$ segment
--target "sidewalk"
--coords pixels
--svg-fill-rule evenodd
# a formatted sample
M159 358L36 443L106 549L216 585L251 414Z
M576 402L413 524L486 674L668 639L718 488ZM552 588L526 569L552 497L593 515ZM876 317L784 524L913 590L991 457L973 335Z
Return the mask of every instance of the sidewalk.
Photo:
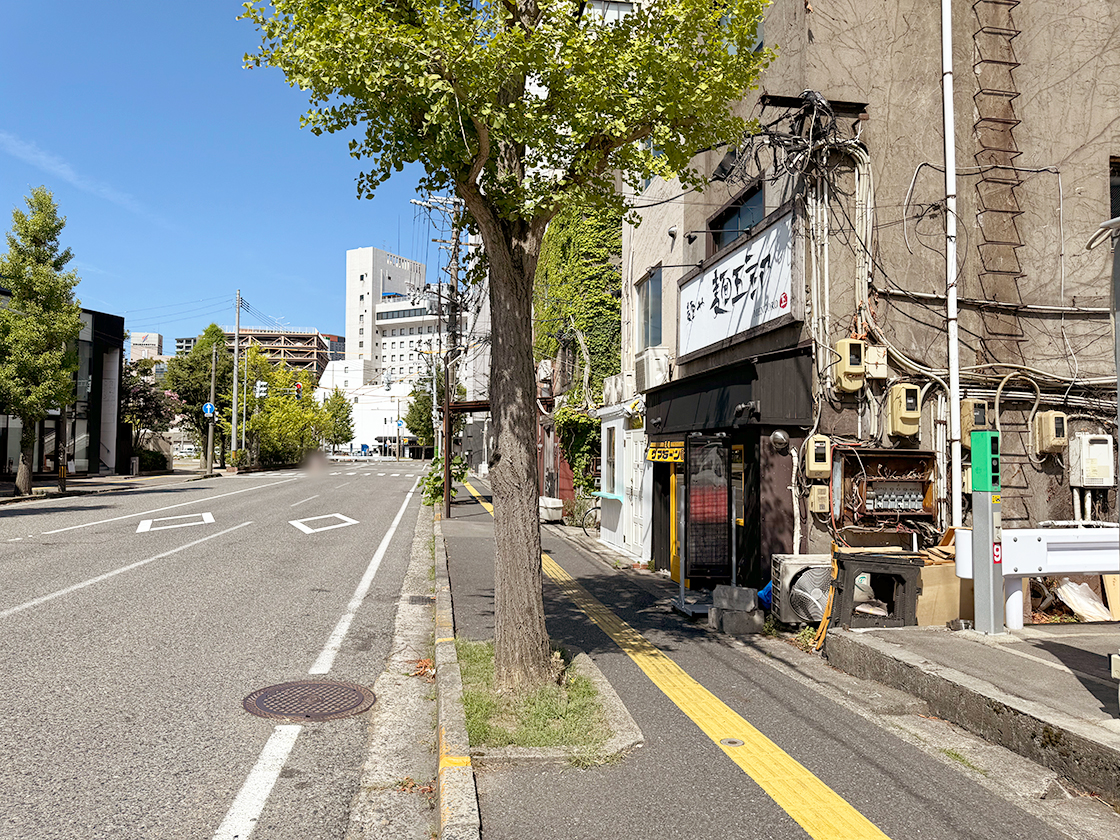
M892 696L906 697L934 718L954 723L994 744L1012 750L1118 805L1120 801L1120 709L1107 655L1120 649L1120 624L1037 625L993 640L971 631L953 632L943 628L907 628L861 632L830 630L825 649L828 664L855 677L884 684ZM711 631L664 607L677 591L677 585L660 575L630 570L628 561L575 528L542 524L542 549L565 568L583 568L577 579L611 593L610 607L628 620L645 622L647 635L665 650L680 650ZM592 770L579 774L484 769L476 778L485 837L504 838L503 826L532 824L534 811L551 820L557 813L535 803L524 813L517 810L536 784L567 802L628 801L628 808L651 797L649 761L664 762L648 744L603 775ZM473 639L493 638L493 527L491 518L467 493L461 493L450 519L441 523L446 542L456 634ZM607 659L614 653L599 631L546 578L545 599L551 638L592 654L628 705L639 702L624 672ZM819 683L822 661L776 642L792 655L779 657ZM598 815L594 804L580 804L570 817L569 836L579 836ZM647 816L636 811L615 835L629 838ZM772 640L747 637L767 657ZM691 833L705 834L703 826L693 824Z
M191 462L178 462L172 472L138 476L120 475L72 475L67 477L65 496L75 496L134 489L170 482L202 477L201 468L188 466ZM15 503L59 495L57 478L36 476L32 485L32 496L14 496L14 480L0 480L0 505ZM225 470L215 469L215 475L224 474Z
M943 627L911 627L860 632L829 630L824 651L830 664L854 676L876 681L909 693L927 703L931 713L1055 771L1116 805L1120 804L1120 709L1117 680L1111 676L1109 655L1120 651L1120 623L1101 623L1035 625L1000 636L988 636L969 630L953 632Z

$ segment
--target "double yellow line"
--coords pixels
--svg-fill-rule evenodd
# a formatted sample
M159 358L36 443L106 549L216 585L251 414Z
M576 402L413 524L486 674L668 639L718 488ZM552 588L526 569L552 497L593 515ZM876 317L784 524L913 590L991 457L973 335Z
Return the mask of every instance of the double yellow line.
M593 596L547 554L542 554L542 569L574 603L619 646L659 689L815 840L885 840L886 835L844 799L689 675L671 659ZM469 483L464 483L469 492L493 516L493 509Z

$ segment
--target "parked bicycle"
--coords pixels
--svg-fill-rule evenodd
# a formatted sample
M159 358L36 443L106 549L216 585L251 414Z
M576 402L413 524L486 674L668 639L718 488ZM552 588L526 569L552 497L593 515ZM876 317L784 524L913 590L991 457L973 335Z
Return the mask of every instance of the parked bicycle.
M596 498L593 505L584 514L582 520L582 528L585 534L590 537L598 538L600 533L601 519L601 503L600 499Z

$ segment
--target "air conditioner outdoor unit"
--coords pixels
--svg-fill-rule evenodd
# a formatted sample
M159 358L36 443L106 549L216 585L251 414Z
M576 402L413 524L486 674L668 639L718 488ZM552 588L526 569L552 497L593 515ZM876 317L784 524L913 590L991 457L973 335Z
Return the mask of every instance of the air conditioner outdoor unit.
M771 557L772 573L772 597L773 611L780 622L790 624L804 623L811 624L821 621L828 596L832 574L832 564L830 554L797 555L776 554Z
M649 347L637 354L635 358L635 386L637 393L643 393L653 388L668 382L669 352L663 347Z

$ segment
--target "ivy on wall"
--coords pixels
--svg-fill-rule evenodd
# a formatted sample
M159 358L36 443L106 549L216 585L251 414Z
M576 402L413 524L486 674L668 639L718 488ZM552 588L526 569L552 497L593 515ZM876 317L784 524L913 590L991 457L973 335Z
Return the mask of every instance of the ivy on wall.
M589 495L595 490L592 466L593 459L600 457L601 427L599 419L571 406L563 405L556 409L553 415L558 441L573 472L573 482L577 490L581 490L583 495Z
M549 225L542 247L536 275L534 308L535 326L534 352L537 359L555 359L563 347L571 347L574 361L567 403L592 406L601 404L604 378L620 372L621 210L590 211L580 207L569 207L559 213ZM583 393L584 356L573 330L573 326L581 332L586 342L591 367L590 393Z

